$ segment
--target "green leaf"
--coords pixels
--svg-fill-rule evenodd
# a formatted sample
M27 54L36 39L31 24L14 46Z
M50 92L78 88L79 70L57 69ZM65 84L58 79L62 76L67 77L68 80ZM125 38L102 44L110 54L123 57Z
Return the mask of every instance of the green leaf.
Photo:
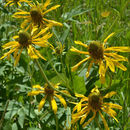
M13 123L12 126L12 130L18 130L17 124L15 123Z
M21 108L18 113L19 115L18 120L19 124L21 127L22 129L23 127L25 117L25 113L23 108Z
M37 128L31 127L33 128L29 128L26 130L39 130L41 129Z
M81 94L85 94L86 92L85 84L84 77L74 76L73 81L73 87L75 92Z

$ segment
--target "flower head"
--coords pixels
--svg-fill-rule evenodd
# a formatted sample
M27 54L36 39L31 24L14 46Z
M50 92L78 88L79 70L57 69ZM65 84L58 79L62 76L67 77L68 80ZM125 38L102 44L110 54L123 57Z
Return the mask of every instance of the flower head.
M23 2L30 3L30 1L26 0L7 0L7 4L6 2L5 7L8 5L12 6L13 5L15 4L21 6L20 2L21 4Z
M114 108L119 109L121 110L122 108L121 106L116 104L104 102L103 99L107 98L111 98L115 93L116 95L116 92L112 91L108 93L104 96L101 96L100 92L96 86L91 92L88 97L82 96L82 97L80 101L73 109L72 119L72 123L73 123L77 122L81 117L80 124L83 124L83 128L84 127L87 125L95 118L97 113L101 116L101 120L102 119L106 130L109 130L108 125L104 117L101 112L102 111L103 111L113 118L118 122L118 121L115 116L116 116L116 112L112 109ZM93 114L93 115L86 123L85 121L90 112L94 113ZM74 112L78 111L77 112L77 113Z
M49 101L50 104L52 109L56 115L57 109L57 105L55 99L56 98L58 98L65 108L67 107L66 101L64 99L61 95L58 95L58 92L50 88L49 88L48 84L45 84L44 87L42 87L39 85L35 85L32 87L38 90L33 90L27 94L29 95L27 96L32 96L42 94L44 95L43 99L41 100L38 106L38 110L40 111L44 105L46 101ZM58 88L59 83L56 84L52 86L55 88Z
M17 34L19 35L14 36L15 41L12 41L7 43L2 46L4 49L5 50L9 49L9 48L11 49L0 58L1 59L2 59L6 57L8 57L9 58L11 53L14 53L14 57L15 61L14 65L16 66L20 58L21 52L22 54L23 49L27 49L28 53L30 57L36 59L40 57L41 58L44 60L47 60L38 52L40 51L36 50L34 45L39 45L37 46L45 47L52 46L48 41L48 39L53 35L49 33L44 33L50 28L46 28L44 29L43 29L39 32L36 31L36 30L31 33L31 34L24 30L22 30Z
M128 70L127 69L123 64L119 63L119 61L128 61L127 58L124 57L116 53L117 52L130 52L130 47L105 47L107 40L115 33L111 33L104 41L105 42L101 43L97 41L91 41L89 45L87 45L83 43L80 41L75 41L75 44L77 44L81 45L87 49L87 51L81 51L72 46L71 51L76 52L82 54L84 54L89 57L87 57L74 66L72 67L72 71L75 71L80 65L88 60L90 60L90 62L86 75L87 78L89 75L90 70L93 64L94 63L99 65L99 74L101 82L104 83L105 81L105 73L107 68L109 67L109 69L113 72L115 72L115 66L123 70L124 71Z
M33 26L41 27L42 28L48 26L50 27L55 26L62 26L62 24L53 20L49 20L46 18L46 14L51 11L56 9L61 5L57 5L50 7L52 8L47 9L47 6L50 5L50 1L52 0L46 0L45 4L44 2L43 4L43 0L42 3L39 3L37 0L35 5L35 3L31 4L32 3L28 4L32 7L31 8L29 12L19 9L18 8L18 12L16 12L13 16L13 17L18 18L23 18L25 19L21 25L21 28L25 28L25 25L26 27L29 22L29 26L26 28L31 28L29 27L33 28Z
M64 52L64 46L65 48L64 44L60 43L62 42L57 42L57 47L52 49L54 50L53 54L57 54L58 55L62 54L63 50Z

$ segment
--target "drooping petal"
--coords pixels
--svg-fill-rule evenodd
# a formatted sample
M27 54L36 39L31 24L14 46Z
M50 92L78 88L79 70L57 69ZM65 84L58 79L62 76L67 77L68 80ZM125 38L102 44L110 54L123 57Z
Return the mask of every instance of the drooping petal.
M115 72L115 68L114 64L111 59L105 56L104 57L106 61L106 64L110 69L112 72ZM106 68L107 68L107 67L106 66Z
M99 113L102 119L106 130L110 130L109 129L108 125L104 117L100 111L99 112Z
M114 35L114 32L109 35L107 37L104 41L104 43L106 43L108 39Z
M58 99L59 97L60 102L63 104L64 108L67 108L67 106L66 102L62 96L55 94L54 94Z
M93 114L94 113L92 117L93 118L91 118L86 122L82 125L83 128L89 124L95 117L96 116L96 112L94 110Z
M39 52L39 51L34 48L33 48L37 55L41 58L46 61L46 60Z
M21 54L23 50L23 48L21 48L20 52L16 58L14 64L15 67L19 61Z
M9 42L3 45L2 48L6 49L5 50L10 48L13 47L18 46L18 42L14 41L10 41L12 42Z
M90 57L88 57L84 59L74 66L72 68L72 72L76 70L77 70L77 69L81 64L90 59Z
M80 121L80 124L82 124L85 120L90 112L89 110L88 112L86 112L83 116Z
M40 102L38 106L38 111L40 111L44 105L47 97L47 94Z
M104 84L105 82L105 77L106 69L104 64L102 60L99 65L99 72L101 83Z
M35 59L39 58L38 57L35 53L32 46L30 44L28 48L28 53L31 58Z
M124 65L116 61L114 61L115 66L119 68L124 71L128 70L127 69Z
M90 63L86 73L86 77L89 77L90 70L94 62L93 59Z
M119 110L123 109L121 108L123 107L117 104L109 103L103 103L106 105L110 107L111 108L121 109Z
M76 45L77 44L82 45L83 46L87 48L88 48L88 46L80 41L74 41Z
M128 61L128 59L127 58L122 56L115 53L104 53L104 55L109 56L110 56L116 60L119 61Z
M81 51L72 46L70 50L70 51L75 52L82 54L84 54L88 55L89 53L90 52Z
M63 24L59 22L53 20L49 20L45 18L42 19L50 24L51 27L51 24L57 26L63 26Z
M55 115L57 112L57 105L55 100L53 96L51 96L51 103L52 109L54 112Z
M110 98L117 93L114 91L112 91L108 93L104 96L102 97L105 98Z

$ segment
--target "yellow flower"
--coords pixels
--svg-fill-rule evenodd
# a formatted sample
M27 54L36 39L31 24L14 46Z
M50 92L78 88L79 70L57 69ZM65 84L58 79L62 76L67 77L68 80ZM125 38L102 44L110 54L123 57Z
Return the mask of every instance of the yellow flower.
M19 9L18 8L18 12L14 13L13 17L18 18L23 18L25 19L21 25L21 28L25 28L25 25L26 27L29 22L29 26L26 28L30 28L30 27L32 28L33 26L37 26L42 28L46 26L51 26L49 27L56 26L62 26L62 24L53 20L49 20L46 18L45 17L46 14L51 11L56 9L61 5L57 5L50 7L52 8L47 9L47 6L50 5L50 1L52 0L46 0L45 4L44 2L43 4L43 0L42 3L38 3L38 1L35 2L38 4L32 3L34 4L28 4L32 7L31 8L29 12Z
M88 57L87 57L74 66L72 67L72 71L75 71L80 65L88 60L91 60L89 65L88 68L86 75L87 78L89 75L90 70L94 62L95 63L99 65L99 74L101 82L102 83L106 82L105 81L105 73L107 68L109 67L112 72L115 72L115 66L123 70L124 71L128 70L127 69L123 64L119 63L119 61L128 61L127 58L126 58L122 56L117 54L116 52L126 52L130 52L130 47L108 47L108 49L105 45L107 41L114 33L112 33L104 40L103 44L97 41L93 41L88 45L85 44L80 41L75 41L75 44L77 44L81 45L87 49L89 51L81 51L77 49L72 46L71 51L76 52L82 54L88 55ZM110 52L111 50L112 52ZM113 52L114 50L115 52Z
M122 107L119 105L111 103L103 102L103 99L107 98L111 98L115 93L116 95L116 92L112 91L108 93L104 96L101 96L100 92L96 86L95 88L91 90L91 92L88 97L82 96L80 97L82 97L79 103L73 108L72 119L72 123L73 123L77 122L81 117L80 124L84 124L82 126L84 127L90 123L95 117L98 112L104 124L106 130L110 130L109 129L108 125L104 117L101 112L102 111L103 111L113 118L118 122L118 121L115 116L116 116L117 113L113 110L113 108L120 109L121 111ZM94 113L93 114L93 116L89 119L88 120L88 121L84 123L84 122L87 118L90 112ZM77 113L74 112L77 111Z
M65 47L63 43L63 46L61 42L57 42L57 47L55 48L53 48L53 52L54 50L53 54L55 54L59 55L64 51L64 47Z
M41 47L45 47L52 46L48 41L48 39L53 35L49 33L44 34L46 33L45 32L50 28L47 28L43 29L39 32L35 31L37 30L33 31L30 35L27 31L20 31L17 36L14 36L15 41L12 41L7 43L2 46L4 49L5 50L10 48L10 50L1 57L0 60L6 57L8 57L9 60L9 58L11 53L14 53L14 57L15 61L14 66L16 66L20 58L20 56L24 48L27 49L28 53L30 57L36 59L40 57L41 58L44 60L46 60L39 52L39 51L35 49L34 45L37 45Z
M57 110L57 105L55 99L56 98L58 98L65 108L67 108L67 106L66 102L62 96L57 94L59 93L58 92L50 88L49 87L47 83L43 86L45 87L41 87L40 85L35 85L32 87L38 90L33 90L27 94L29 95L27 96L32 96L40 94L44 94L44 96L40 102L38 106L38 110L40 111L44 105L46 101L46 100L50 102L48 103L52 106L51 107L55 114L56 114ZM59 83L56 84L52 86L55 88L59 88Z
M8 3L5 4L5 8L8 4L9 5L11 6L15 4L21 6L20 2L21 4L23 2L30 3L30 1L26 0L7 0Z
M105 11L101 13L101 16L103 17L107 17L111 14L110 13L109 11Z

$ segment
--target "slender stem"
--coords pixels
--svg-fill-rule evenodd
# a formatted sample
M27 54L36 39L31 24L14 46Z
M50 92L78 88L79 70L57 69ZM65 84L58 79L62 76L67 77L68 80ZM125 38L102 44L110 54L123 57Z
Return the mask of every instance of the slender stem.
M56 130L58 130L58 118L56 114L55 115L55 120L56 126Z
M46 82L50 88L58 92L67 97L74 99L75 99L77 98L73 97L72 96L62 92L59 90L53 87L49 81L42 68L38 60L36 58L35 62L36 60L36 63L38 66L43 77Z
M2 125L4 120L5 114L7 110L9 104L9 100L7 100L4 112L3 113L2 117L0 121L0 130L2 129Z

